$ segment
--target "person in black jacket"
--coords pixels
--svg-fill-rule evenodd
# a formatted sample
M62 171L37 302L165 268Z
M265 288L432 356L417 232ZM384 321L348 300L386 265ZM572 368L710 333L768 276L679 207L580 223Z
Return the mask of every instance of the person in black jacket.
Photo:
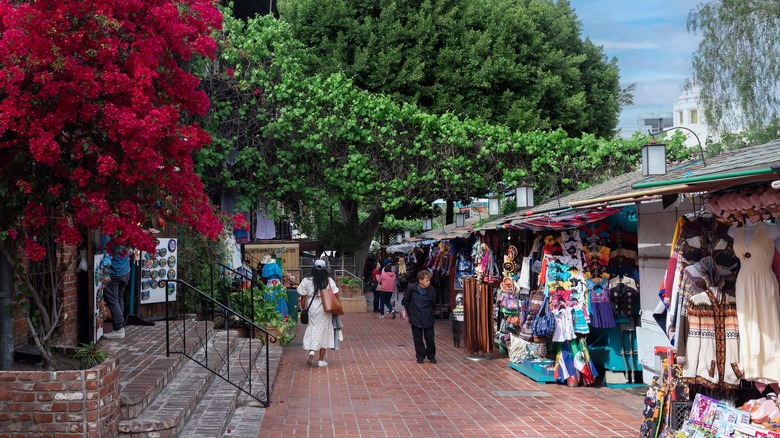
M417 276L418 282L409 284L403 298L402 303L407 312L413 335L417 363L423 363L426 356L431 363L436 364L436 350L434 338L434 309L437 298L436 290L431 285L431 272L422 269Z

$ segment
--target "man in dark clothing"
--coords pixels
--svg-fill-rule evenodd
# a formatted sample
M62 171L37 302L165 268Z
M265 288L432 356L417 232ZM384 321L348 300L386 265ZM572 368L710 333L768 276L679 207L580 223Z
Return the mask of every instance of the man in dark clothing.
M417 363L423 363L426 356L433 365L437 362L435 357L436 351L434 336L434 309L436 301L436 291L431 285L431 272L422 269L417 276L418 282L409 284L403 298L402 303L407 312L412 331L415 348Z

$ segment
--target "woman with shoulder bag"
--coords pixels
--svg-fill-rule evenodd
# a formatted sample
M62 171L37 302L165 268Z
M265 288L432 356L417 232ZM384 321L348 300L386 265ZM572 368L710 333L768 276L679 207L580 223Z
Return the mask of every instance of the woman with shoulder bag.
M310 277L304 278L297 289L299 296L299 309L308 309L309 323L306 328L303 340L303 348L309 351L307 359L307 365L311 366L314 360L315 350L319 350L318 366L323 367L328 366L324 359L326 350L335 348L333 319L332 315L324 312L320 291L329 287L337 297L339 290L335 282L329 275L324 260L316 260Z

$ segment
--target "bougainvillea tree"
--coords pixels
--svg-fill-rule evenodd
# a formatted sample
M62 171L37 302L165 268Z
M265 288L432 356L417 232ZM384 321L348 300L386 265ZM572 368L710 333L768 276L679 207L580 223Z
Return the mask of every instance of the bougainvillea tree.
M51 232L60 245L77 244L86 230L98 230L115 238L118 243L146 250L154 249L154 239L146 229L161 222L187 224L207 236L217 237L222 228L193 168L192 153L211 141L209 135L192 121L192 116L206 113L209 102L196 77L183 69L193 56L214 56L215 44L210 32L221 27L221 14L210 0L115 0L81 1L57 0L20 1L0 0L0 201L0 231L9 250L11 241L20 244L30 261L42 260L47 254L40 235Z

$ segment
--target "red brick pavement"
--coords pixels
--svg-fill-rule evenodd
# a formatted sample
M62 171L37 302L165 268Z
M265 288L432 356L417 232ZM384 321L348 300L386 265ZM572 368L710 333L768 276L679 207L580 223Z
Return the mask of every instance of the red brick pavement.
M637 392L603 387L572 388L559 384L541 385L508 367L506 355L493 354L493 360L473 361L466 359L464 350L453 348L450 321L436 321L437 364L416 364L408 321L400 320L379 320L371 313L342 315L345 339L338 351L328 351L326 368L306 366L306 352L301 347L303 327L299 325L297 346L285 347L271 396L272 403L265 413L259 437L514 437L637 437L643 399Z

